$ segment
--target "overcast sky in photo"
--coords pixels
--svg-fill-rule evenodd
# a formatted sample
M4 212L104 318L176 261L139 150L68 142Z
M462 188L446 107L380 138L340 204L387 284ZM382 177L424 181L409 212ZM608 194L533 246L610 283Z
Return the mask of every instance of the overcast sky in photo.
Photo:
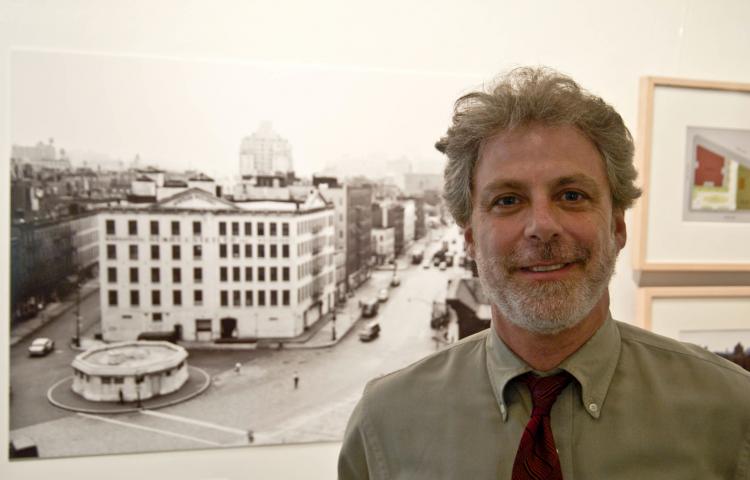
M295 171L302 176L320 172L337 164L342 171L373 176L384 176L387 162L402 159L411 163L415 172L440 173L445 159L433 146L449 125L453 103L460 95L481 86L483 78L437 73L360 69L340 67L252 63L224 60L193 60L58 52L14 51L11 58L11 144L30 145L53 138L57 147L72 152L93 152L129 162L139 153L142 166L153 165L166 169L202 171L217 178L235 177L239 171L239 149L242 138L254 132L263 121L271 121L274 130L291 143Z

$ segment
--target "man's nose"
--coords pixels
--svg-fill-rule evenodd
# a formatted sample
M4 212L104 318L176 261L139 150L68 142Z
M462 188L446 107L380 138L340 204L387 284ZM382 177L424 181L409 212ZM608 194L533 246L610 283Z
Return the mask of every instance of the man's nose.
M547 242L560 235L562 229L553 204L547 200L540 202L535 202L528 211L524 233L526 237L538 241Z

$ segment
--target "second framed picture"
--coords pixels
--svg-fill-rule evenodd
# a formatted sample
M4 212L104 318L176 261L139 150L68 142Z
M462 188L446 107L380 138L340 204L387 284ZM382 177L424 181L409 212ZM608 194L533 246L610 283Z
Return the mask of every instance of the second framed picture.
M750 272L750 84L696 81L670 78L647 77L642 79L638 133L637 157L644 193L636 212L636 240L634 250L634 270L641 272Z

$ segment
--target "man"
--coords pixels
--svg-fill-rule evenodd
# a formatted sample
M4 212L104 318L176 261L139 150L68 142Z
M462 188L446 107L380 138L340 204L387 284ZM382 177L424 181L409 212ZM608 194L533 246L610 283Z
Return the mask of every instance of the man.
M671 340L611 319L608 286L617 255L627 241L624 213L641 193L635 186L632 137L614 109L563 75L545 68L521 68L508 73L491 91L470 93L457 101L452 126L436 146L449 157L445 173L445 199L457 223L463 228L468 253L477 263L480 280L491 302L492 327L402 370L370 382L349 421L339 460L339 479L637 479L750 479L750 376L744 370L700 348Z

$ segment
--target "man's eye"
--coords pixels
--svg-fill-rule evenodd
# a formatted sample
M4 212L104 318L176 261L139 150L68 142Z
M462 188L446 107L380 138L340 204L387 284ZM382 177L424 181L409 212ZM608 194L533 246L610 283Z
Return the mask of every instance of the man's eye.
M575 191L565 191L562 196L563 200L571 202L574 202L582 200L585 198L583 194L579 192Z
M495 202L496 205L503 206L513 206L519 203L519 198L515 196L505 196L498 198Z

